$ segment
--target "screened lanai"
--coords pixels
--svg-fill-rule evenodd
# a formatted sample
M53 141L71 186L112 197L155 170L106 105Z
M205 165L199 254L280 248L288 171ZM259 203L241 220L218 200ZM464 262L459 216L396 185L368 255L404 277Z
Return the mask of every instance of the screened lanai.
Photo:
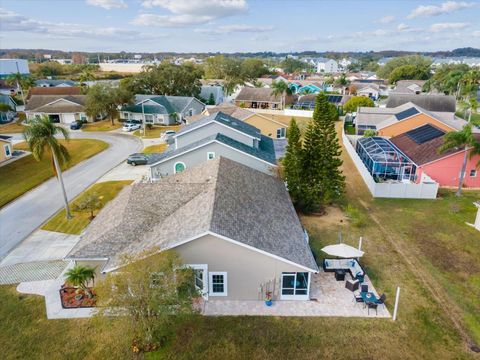
M380 137L366 137L358 140L356 146L357 153L367 168L370 173L377 182L389 180L402 181L415 181L416 166L409 158L387 139Z

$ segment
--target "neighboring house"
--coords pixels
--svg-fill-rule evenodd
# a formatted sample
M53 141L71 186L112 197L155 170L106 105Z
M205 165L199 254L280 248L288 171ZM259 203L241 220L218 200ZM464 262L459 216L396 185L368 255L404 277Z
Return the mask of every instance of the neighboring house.
M297 101L293 106L294 109L298 109L313 110L315 106L315 101L318 94L308 94L299 97ZM344 104L353 96L349 95L340 95L326 94L327 100L334 105L339 109L343 109Z
M209 101L211 96L213 96L214 102L214 104L208 104L211 105L217 105L224 102L225 98L224 92L223 90L223 86L219 85L202 85L201 90L200 96L207 104Z
M195 167L153 183L138 183L127 187L98 214L66 258L80 265L85 264L96 267L100 279L104 274L123 270L125 255L136 256L148 251L174 250L186 265L196 270L191 280L207 301L235 300L257 300L266 298L260 289L268 282L275 285L274 300L310 300L311 275L319 271L304 231L282 180L265 174L223 157L219 157Z
M336 60L324 58L319 58L314 60L315 61L316 71L318 73L329 73L333 74L338 72L339 70L338 62Z
M4 111L0 111L0 123L6 123L10 122L15 118L17 109L17 105L13 98L9 95L0 94L0 104L8 105L11 110Z
M444 139L445 131L429 124L427 124L390 139L392 143L408 156L417 165L417 182L420 182L425 175L439 183L440 186L447 187L457 187L459 182L465 151L463 148L453 149L443 153L439 153L439 148L443 145ZM464 186L471 188L480 188L480 174L478 173L477 164L480 160L480 156L476 155L468 159L464 180ZM477 134L478 140L480 140L480 134Z
M208 116L217 112L221 112L231 116L255 127L261 131L261 134L268 136L274 139L282 139L286 137L287 125L274 119L274 115L262 114L256 113L249 110L225 103L218 106L205 109L201 116L191 122L201 119L206 116Z
M426 124L430 124L447 132L459 130L468 122L455 116L455 113L449 112L438 112L428 111L412 102L408 102L395 108L379 108L359 107L354 121L357 135L362 135L365 130L370 129L375 130L379 136L393 137L404 133L408 131Z
M11 96L15 95L15 94L17 90L17 86L15 85L11 85L7 84L6 80L4 80L0 79L0 94L5 95L11 95Z
M285 105L293 103L293 96L286 95L284 102L281 95L272 95L272 88L261 88L243 87L235 99L235 105L241 107L257 109L268 109L283 110L283 102Z
M426 94L422 93L420 94L392 94L388 99L386 105L387 108L395 108L406 103L410 102L421 107L426 110L434 112L442 112L455 113L456 109L456 101L454 96L447 95L441 94Z
M223 113L218 112L190 124L186 126L173 136L173 142L165 152L152 157L150 168L151 179L156 180L184 170L220 156L226 157L270 175L277 168L273 143L272 139L261 134L259 129L242 121Z
M1 145L0 154L0 163L1 163L12 158L13 154L13 147L12 136L0 135L0 147Z
M426 82L425 80L399 80L396 84L394 89L390 91L390 94L419 94L423 92L423 87Z
M34 95L40 95L57 96L82 95L82 91L81 87L74 86L70 87L33 87L29 89L28 94L26 100L27 101Z
M353 82L348 87L349 91L354 90L353 92L357 95L359 96L363 96L368 97L374 100L378 99L380 95L380 87L378 84L374 83L369 83Z
M44 115L48 116L52 122L67 124L69 124L75 121L93 121L93 119L88 117L85 113L85 95L31 95L25 109L26 116L29 121ZM43 88L47 90L51 88Z
M325 89L324 88L321 84L317 83L311 83L300 87L296 92L300 94L317 93L321 91Z
M120 118L125 121L132 120L143 121L144 115L146 124L172 125L178 122L184 122L186 117L199 114L204 110L205 106L201 101L193 97L170 96L158 95L135 95L135 103L132 105L125 105L120 111Z
M40 80L36 80L34 84L38 87L73 87L77 84L73 81L69 80L60 80L46 79L42 79Z

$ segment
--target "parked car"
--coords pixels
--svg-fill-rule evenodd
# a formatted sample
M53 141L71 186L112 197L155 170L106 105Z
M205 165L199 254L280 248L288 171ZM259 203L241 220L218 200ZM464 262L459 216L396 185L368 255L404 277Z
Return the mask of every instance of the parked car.
M139 124L129 123L125 123L122 129L122 131L128 132L136 130L141 128L141 125Z
M75 121L70 124L70 129L73 130L78 130L82 128L83 124L83 123L79 121Z
M137 153L135 154L131 154L127 159L127 164L129 164L133 166L140 165L145 165L148 163L148 159L146 155Z
M173 130L168 130L164 132L161 135L161 139L165 140L173 136L174 134L175 136L175 131Z

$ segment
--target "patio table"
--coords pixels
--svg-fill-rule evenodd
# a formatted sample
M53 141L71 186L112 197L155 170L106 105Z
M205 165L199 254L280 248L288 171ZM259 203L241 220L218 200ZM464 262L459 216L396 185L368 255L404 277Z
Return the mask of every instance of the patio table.
M378 299L377 298L373 292L361 292L360 294L363 300L366 304L369 303L377 303Z

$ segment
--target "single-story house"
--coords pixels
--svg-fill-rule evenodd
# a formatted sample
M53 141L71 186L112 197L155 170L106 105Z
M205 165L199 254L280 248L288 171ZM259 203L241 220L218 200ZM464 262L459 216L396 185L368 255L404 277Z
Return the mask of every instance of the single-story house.
M225 100L225 95L223 90L223 86L219 85L202 85L201 87L200 98L204 100L206 104L211 105L217 105L224 102ZM213 104L209 104L210 98L213 97Z
M277 167L274 148L272 139L261 134L259 129L226 114L218 112L190 124L186 126L173 136L173 142L165 152L153 156L150 171L151 179L156 180L184 170L220 156L228 158L268 174L272 174Z
M411 102L409 102L394 108L381 108L359 107L354 121L357 135L363 135L364 131L368 129L375 130L379 136L391 137L399 135L428 123L447 132L461 130L466 123L466 121L455 116L455 113L447 112L437 112L429 111Z
M0 152L0 163L1 163L12 158L13 154L13 147L12 136L0 135L0 143L1 147Z
M26 100L28 101L33 95L42 95L55 96L82 95L82 91L81 87L74 86L70 87L33 87L29 89L28 95Z
M72 87L77 86L75 82L71 80L65 80L59 79L61 80L47 79L41 79L35 81L35 85L38 87Z
M93 121L93 119L88 117L85 113L85 95L31 95L25 109L26 116L29 121L44 115L48 115L52 122L68 124L77 121ZM43 88L46 89L57 89L55 88Z
M235 99L235 105L240 107L258 109L269 109L282 110L284 105L292 104L294 101L294 97L290 95L286 95L284 100L282 100L282 95L272 95L272 88L261 88L243 87Z
M419 94L423 92L423 87L427 81L423 80L400 80L396 82L395 87L394 89L390 91L390 94Z
M350 93L354 93L359 96L363 96L368 97L374 100L378 99L380 95L380 87L378 84L372 83L368 83L354 82L349 85L348 89Z
M192 116L200 113L205 109L205 104L193 97L172 96L158 95L135 95L135 104L124 106L120 111L120 119L125 121L132 120L143 121L145 115L146 124L152 124L171 125L179 122L183 122L187 116Z
M125 264L123 258L126 253L131 256L148 251L157 251L173 250L180 256L185 265L196 270L192 280L207 301L236 300L263 300L266 295L259 290L267 283L274 283L276 288L272 295L275 300L309 300L312 274L319 271L308 243L307 238L282 180L223 157L218 157L213 160L153 183L138 183L127 187L98 214L66 258L76 263L96 266L99 278L106 273L120 271Z
M396 108L407 103L412 103L428 111L435 112L440 112L455 113L456 109L456 101L454 96L441 94L427 94L423 93L417 94L402 94L394 93L387 99L386 108Z
M445 131L430 124L424 125L397 136L390 139L392 143L408 156L417 165L417 182L421 182L424 174L439 183L440 186L447 187L457 187L458 185L465 153L466 149L460 148L452 149L441 154L438 149L443 145L444 139ZM469 157L464 177L464 186L471 188L480 188L480 177L478 172L477 165L480 160L480 156L476 155L471 158ZM476 134L476 135L480 141L480 134Z
M315 106L315 101L318 94L308 94L300 96L296 102L293 106L294 109L298 109L313 110ZM352 96L350 95L330 94L326 94L327 99L329 102L337 107L337 109L342 109L344 105Z
M241 108L231 104L224 103L214 107L207 107L201 115L192 120L194 121L217 112L221 112L231 116L255 127L260 130L263 135L276 139L282 139L286 137L287 125L273 119L271 115L256 113L244 108Z

